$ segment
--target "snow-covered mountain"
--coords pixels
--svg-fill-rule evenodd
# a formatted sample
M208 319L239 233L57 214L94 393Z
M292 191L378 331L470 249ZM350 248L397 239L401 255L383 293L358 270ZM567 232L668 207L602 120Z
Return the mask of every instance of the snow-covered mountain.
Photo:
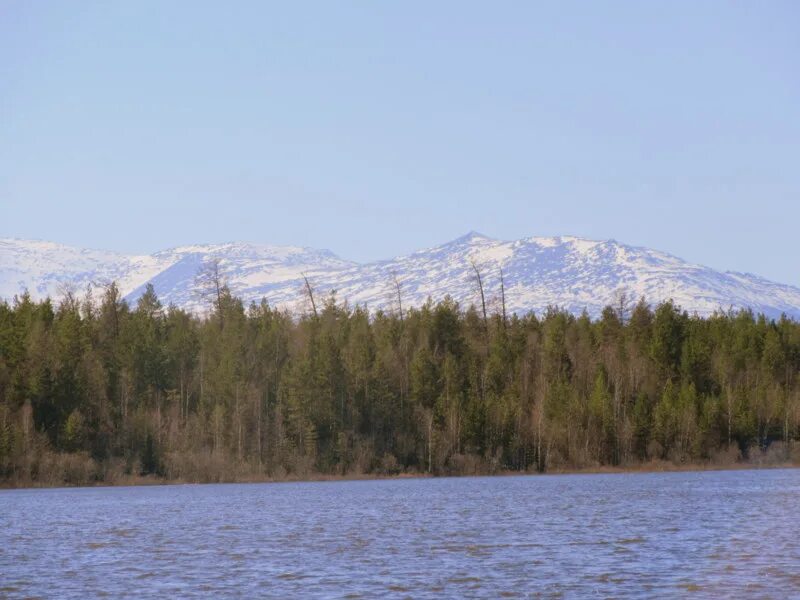
M448 243L389 260L363 264L343 260L330 252L305 248L242 243L188 246L137 257L108 252L80 249L42 241L0 239L0 297L9 299L27 289L33 297L59 297L67 287L80 292L115 280L128 300L133 302L151 282L162 301L194 310L204 310L196 283L197 272L204 263L216 258L233 292L247 301L265 298L272 304L294 311L304 310L303 273L321 297L336 289L337 299L375 309L395 306L394 280L399 281L405 306L419 306L430 297L435 301L449 295L464 305L479 302L473 263L481 273L489 304L496 308L500 292L500 268L504 277L508 311L541 311L551 304L577 313L585 309L596 317L605 305L615 303L621 291L634 300L643 296L653 304L670 299L689 311L704 315L723 309L748 307L776 318L784 313L800 320L800 289L744 273L722 272L687 262L663 252L622 244L613 240L594 241L573 237L535 237L514 241L499 241L473 232Z

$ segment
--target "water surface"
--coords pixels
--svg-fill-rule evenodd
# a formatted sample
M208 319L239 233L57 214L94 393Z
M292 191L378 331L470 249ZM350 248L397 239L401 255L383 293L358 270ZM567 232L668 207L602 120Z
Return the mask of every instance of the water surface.
M0 597L238 596L243 597L586 597L800 597L800 469L688 473L581 475L262 484L15 490L0 492Z

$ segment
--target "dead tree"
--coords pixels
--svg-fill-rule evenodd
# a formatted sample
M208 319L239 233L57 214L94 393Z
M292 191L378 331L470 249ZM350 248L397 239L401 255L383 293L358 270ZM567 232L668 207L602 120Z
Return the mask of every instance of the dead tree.
M488 323L485 296L481 273L475 261L471 260L471 265L474 271L478 288L480 295L481 301L484 326L488 328Z
M502 267L499 267L500 281L501 302L502 320L502 324L505 329L506 326L507 319L506 306L505 294L504 281L504 276Z
M401 323L403 322L404 318L402 303L402 292L401 283L398 278L396 272L392 271L392 281L397 302L398 306L399 316Z
M304 281L304 285L306 293L309 299L315 318L318 317L318 313L314 297L313 289L305 273L302 274Z

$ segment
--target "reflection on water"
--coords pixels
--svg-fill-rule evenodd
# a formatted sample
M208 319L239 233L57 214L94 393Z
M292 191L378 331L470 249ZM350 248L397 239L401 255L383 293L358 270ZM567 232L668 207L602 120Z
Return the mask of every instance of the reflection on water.
M553 476L302 483L0 491L0 597L177 596L310 597L572 597L576 596L709 597L757 596L781 598L800 594L800 470Z

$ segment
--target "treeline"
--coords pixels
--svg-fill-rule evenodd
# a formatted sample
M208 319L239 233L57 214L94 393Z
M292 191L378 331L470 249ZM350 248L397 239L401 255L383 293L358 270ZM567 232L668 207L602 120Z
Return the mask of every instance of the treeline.
M507 470L531 472L607 465L630 466L654 460L682 463L732 461L769 455L779 461L797 460L800 434L800 323L784 318L775 322L746 311L698 318L670 304L608 307L597 320L552 309L541 315L507 316L459 306L450 299L413 309L374 313L337 302L333 294L297 320L263 302L246 306L223 287L216 289L208 316L200 318L175 307L162 307L151 286L133 307L124 302L114 284L99 299L68 294L59 302L34 302L26 295L0 304L0 478L9 483L118 481L143 475L190 481L301 477L314 474L483 473Z

